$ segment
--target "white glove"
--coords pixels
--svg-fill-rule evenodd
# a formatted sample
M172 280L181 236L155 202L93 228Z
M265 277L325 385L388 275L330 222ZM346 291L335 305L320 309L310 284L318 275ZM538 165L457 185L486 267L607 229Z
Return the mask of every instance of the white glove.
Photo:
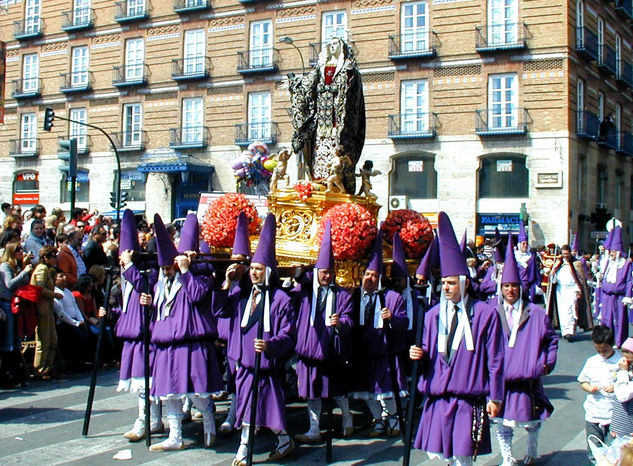
M622 300L622 304L626 305L630 305L633 304L633 298L629 297L624 297Z

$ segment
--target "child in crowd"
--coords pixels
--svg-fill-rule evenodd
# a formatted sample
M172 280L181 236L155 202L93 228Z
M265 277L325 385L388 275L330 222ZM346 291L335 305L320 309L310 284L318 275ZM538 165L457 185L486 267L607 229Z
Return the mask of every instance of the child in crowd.
M592 341L597 354L588 358L577 379L581 387L587 394L583 407L585 411L585 422L586 436L594 435L603 442L610 443L610 437L609 433L612 415L612 407L611 400L613 396L615 375L618 370L618 363L622 356L618 350L614 350L614 335L612 330L604 325L597 325L592 332ZM595 465L595 460L588 445L588 456L591 463Z
M614 386L614 391L615 397L612 401L613 408L611 425L611 429L612 436L618 440L618 443L627 443L632 439L633 435L633 338L628 337L623 343L620 350L623 357L619 360L617 373Z

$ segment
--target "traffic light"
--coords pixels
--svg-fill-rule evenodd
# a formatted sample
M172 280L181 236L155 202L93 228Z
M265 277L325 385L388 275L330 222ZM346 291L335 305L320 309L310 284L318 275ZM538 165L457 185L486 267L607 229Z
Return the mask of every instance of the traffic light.
M110 192L110 206L114 209L116 209L117 205L116 192Z
M50 132L53 125L54 120L55 116L54 110L50 107L46 107L45 110L44 119L44 123L43 127L44 131L46 131Z
M120 197L120 207L122 210L125 206L126 207L129 194L128 192L121 192ZM110 206L114 209L118 208L117 207L117 203L116 192L112 191L114 192L110 192Z
M66 172L69 178L73 178L77 176L77 140L73 138L68 140L59 140L60 151L58 153L58 158L67 162L67 165L63 165L59 167L61 171Z
M128 192L122 192L120 196L121 201L120 203L120 207L122 210L125 206L126 207L129 194Z

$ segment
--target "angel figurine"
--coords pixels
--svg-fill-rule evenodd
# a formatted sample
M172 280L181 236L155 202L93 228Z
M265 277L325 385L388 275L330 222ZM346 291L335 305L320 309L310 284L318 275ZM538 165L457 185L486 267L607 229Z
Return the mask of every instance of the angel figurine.
M361 178L361 185L360 189L358 193L359 196L364 195L369 198L375 200L377 199L377 195L372 192L371 193L372 185L370 180L372 176L376 176L382 173L378 170L373 170L373 162L370 160L366 160L359 172L356 176Z

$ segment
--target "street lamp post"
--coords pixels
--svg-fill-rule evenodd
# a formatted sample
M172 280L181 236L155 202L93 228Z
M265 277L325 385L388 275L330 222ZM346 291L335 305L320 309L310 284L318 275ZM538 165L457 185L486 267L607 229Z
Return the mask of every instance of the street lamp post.
M294 40L289 36L283 36L278 39L278 43L282 43L290 45L296 49L301 59L302 73L303 75L305 72L305 64L303 56L301 51L294 42Z

